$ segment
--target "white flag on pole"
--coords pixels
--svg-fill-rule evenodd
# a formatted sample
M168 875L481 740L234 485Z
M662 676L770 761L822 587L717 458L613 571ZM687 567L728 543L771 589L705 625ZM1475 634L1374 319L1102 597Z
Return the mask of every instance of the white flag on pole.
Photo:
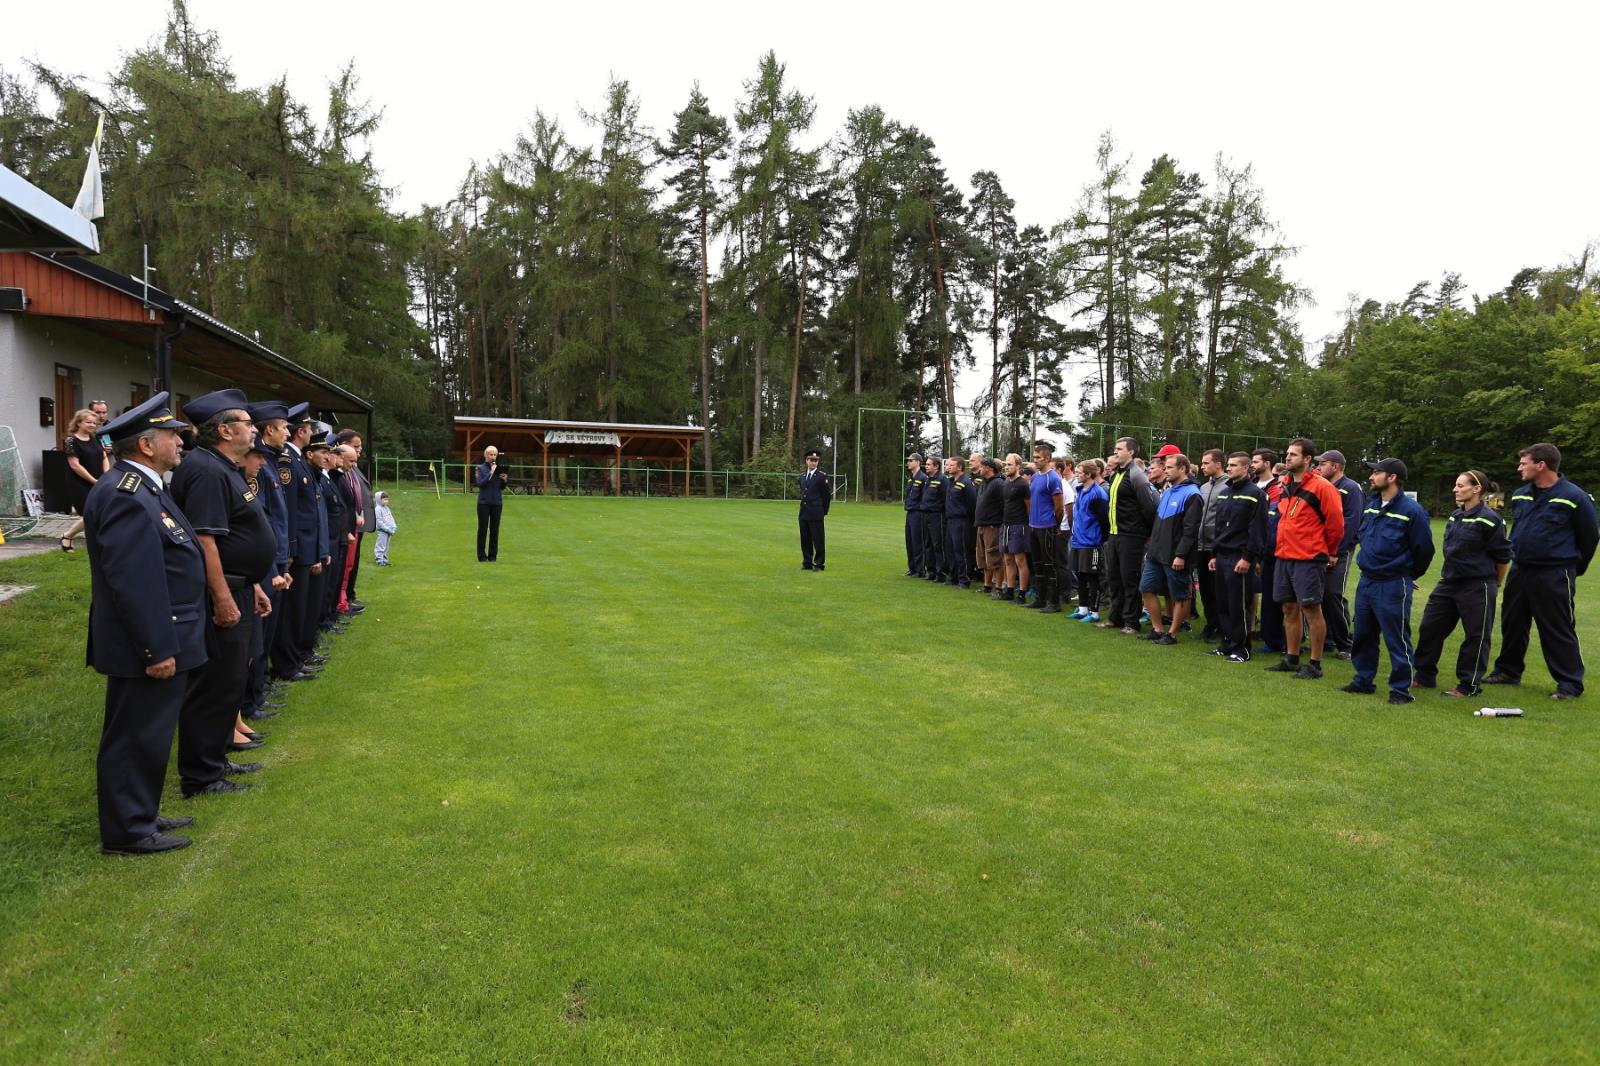
M78 194L73 207L73 211L91 222L104 217L103 192L99 154L104 124L104 115L102 111L97 124L97 129L90 150L85 174Z

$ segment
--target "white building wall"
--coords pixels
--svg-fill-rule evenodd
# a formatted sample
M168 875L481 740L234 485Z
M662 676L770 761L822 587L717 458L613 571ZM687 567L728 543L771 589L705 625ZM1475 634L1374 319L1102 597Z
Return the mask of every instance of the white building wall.
M56 447L56 426L39 426L39 398L55 399L56 365L70 366L82 371L82 407L97 399L105 399L113 416L130 403L136 383L150 389L153 377L154 329L148 346L140 347L118 341L64 319L0 312L0 423L14 432L30 486L37 488L42 484L43 451ZM181 366L174 367L176 392L191 397L215 388ZM55 412L63 424L75 413L72 408Z

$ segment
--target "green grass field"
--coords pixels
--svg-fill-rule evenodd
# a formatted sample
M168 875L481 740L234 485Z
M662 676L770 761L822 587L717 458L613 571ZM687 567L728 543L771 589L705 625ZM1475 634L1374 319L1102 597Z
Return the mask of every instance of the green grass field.
M89 565L81 549L0 564L0 582L43 586L0 610L0 1063L71 1062L1343 1061L1570 1062L1600 1058L1600 695L1560 705L1535 651L1523 689L1492 693L1527 707L1525 720L1483 720L1432 693L1408 709L1338 692L1351 668L1335 661L1316 685L1206 658L1198 639L1167 649L905 578L899 511L841 504L830 519L828 572L800 573L793 505L704 501L515 498L507 502L501 563L475 563L471 500L399 494L393 569L362 566L367 604L320 680L294 687L247 794L184 802L170 773L166 814L195 813L194 847L165 857L114 860L96 853L93 762L104 684L82 664ZM1580 638L1600 648L1592 575L1579 597Z

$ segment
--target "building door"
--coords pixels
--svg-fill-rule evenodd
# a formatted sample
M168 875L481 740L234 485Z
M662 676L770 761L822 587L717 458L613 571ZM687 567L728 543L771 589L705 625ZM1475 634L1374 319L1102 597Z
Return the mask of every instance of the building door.
M147 384L135 383L131 383L130 401L129 408L135 407L149 399L151 395L150 388Z
M61 449L65 444L65 438L69 432L72 415L82 406L82 374L80 369L57 364L55 382L55 428L56 448Z

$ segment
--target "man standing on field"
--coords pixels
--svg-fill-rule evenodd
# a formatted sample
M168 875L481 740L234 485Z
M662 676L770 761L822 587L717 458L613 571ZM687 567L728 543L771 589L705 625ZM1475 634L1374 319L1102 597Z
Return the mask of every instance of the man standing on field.
M1297 679L1316 680L1322 677L1321 661L1326 637L1326 623L1322 609L1328 572L1336 562L1344 533L1343 502L1338 492L1312 467L1316 448L1311 440L1299 437L1290 443L1285 456L1286 471L1279 503L1275 572L1275 595L1283 604L1284 627L1289 643L1281 661L1266 669L1294 674ZM1304 617L1310 638L1310 662L1301 664L1297 642Z

